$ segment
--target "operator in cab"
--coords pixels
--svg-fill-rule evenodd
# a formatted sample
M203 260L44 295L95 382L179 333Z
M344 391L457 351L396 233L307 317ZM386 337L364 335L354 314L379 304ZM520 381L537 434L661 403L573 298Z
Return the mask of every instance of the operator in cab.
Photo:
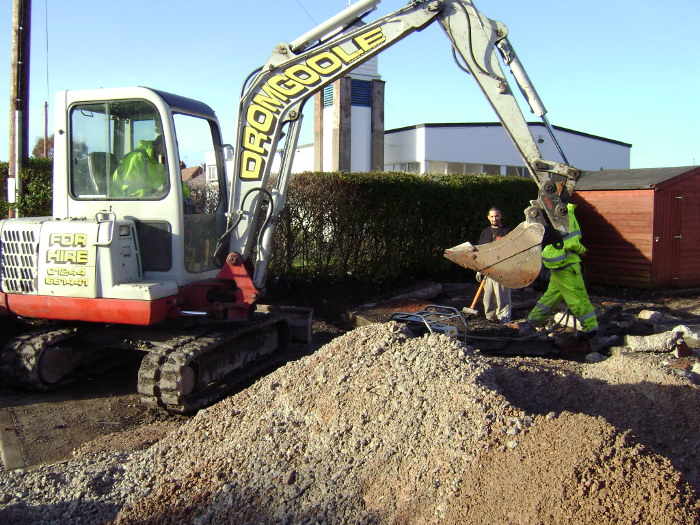
M159 135L154 141L140 140L137 148L124 156L113 176L113 190L117 196L154 199L163 197L169 190L168 178L166 174L166 168L164 160L165 150L163 136ZM183 181L182 186L184 214L190 214L197 213L189 189Z
M165 154L163 136L159 135L155 140L140 140L137 148L124 156L113 176L113 188L118 196L142 198L160 198L168 192L168 180L166 174L165 165L161 160Z

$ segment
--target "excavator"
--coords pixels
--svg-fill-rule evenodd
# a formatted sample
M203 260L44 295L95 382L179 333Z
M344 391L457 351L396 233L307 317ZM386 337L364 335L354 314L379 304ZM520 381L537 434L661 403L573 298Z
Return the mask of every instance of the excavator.
M545 109L513 49L505 25L484 16L470 0L413 0L403 7L373 21L365 20L382 0L361 0L290 43L279 43L264 65L246 78L240 99L236 140L233 150L233 173L227 176L224 160L231 148L223 143L216 115L206 103L143 86L57 92L56 103L52 216L0 220L0 320L38 320L30 330L1 342L0 371L3 381L20 388L48 390L79 380L90 369L133 350L144 353L138 373L138 391L145 404L177 413L192 413L224 397L233 385L278 361L289 344L292 328L288 315L260 310L276 219L285 203L305 102L321 89L409 35L438 22L451 43L456 65L474 78L495 111L540 191L525 212L525 221L504 239L482 246L461 245L446 251L446 257L512 287L524 287L537 277L540 267L540 246L546 229L561 237L567 234L566 206L555 185L562 182L570 195L581 172L566 163L543 160L501 65L507 65L531 109L546 122ZM192 212L182 180L188 160L206 158L206 177L219 192L206 209ZM282 151L278 172L272 176L273 158Z

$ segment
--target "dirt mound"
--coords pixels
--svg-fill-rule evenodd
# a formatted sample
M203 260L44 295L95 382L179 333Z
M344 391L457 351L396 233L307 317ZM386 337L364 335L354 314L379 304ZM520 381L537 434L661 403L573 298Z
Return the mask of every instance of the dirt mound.
M493 370L503 396L530 414L539 414L569 412L602 418L621 431L630 431L636 441L651 451L667 458L697 490L700 485L700 451L698 447L700 432L700 418L696 412L700 402L700 389L686 378L664 364L664 360L654 355L620 353L593 365L581 365L569 362L543 361L525 363L521 360L493 359Z
M506 523L519 524L542 523L696 523L698 519L698 502L681 480L680 474L667 459L652 453L636 442L629 433L621 433L602 418L565 412L557 417L539 417L519 440L515 448L506 452L489 452L476 459L475 467L465 473L462 487L446 515L445 523Z
M528 358L490 358L442 335L412 338L402 325L389 323L364 326L337 338L313 354L278 369L245 390L202 412L146 450L127 453L89 455L34 471L7 472L0 479L0 518L4 523L80 521L90 523L284 523L700 523L700 504L693 487L697 487L697 386L682 377L635 356L618 355L596 365Z
M690 486L668 459L635 442L631 434L598 417L584 414L532 415L507 400L488 361L443 336L411 339L395 324L360 328L332 342L314 355L257 383L245 392L207 410L152 449L158 461L157 478L162 480L151 494L121 511L116 523L199 522L261 522L504 523L617 522L690 523L698 520L698 503ZM654 380L675 383L680 379L663 374Z
M342 336L308 358L288 366L243 392L199 414L193 421L158 444L155 453L159 460L159 474L173 479L163 483L151 496L122 511L119 522L133 522L153 518L155 522L175 515L185 522L205 512L201 519L208 522L283 521L298 523L306 519L354 522L381 520L387 506L394 512L409 501L427 493L440 500L451 487L439 487L440 465L457 473L459 464L472 459L478 451L484 413L500 413L501 399L478 378L488 370L460 343L436 335L428 339L411 339L398 324L367 326ZM376 508L366 503L367 494L384 495L373 499L382 504ZM202 502L192 509L192 497ZM182 497L182 506L172 504Z

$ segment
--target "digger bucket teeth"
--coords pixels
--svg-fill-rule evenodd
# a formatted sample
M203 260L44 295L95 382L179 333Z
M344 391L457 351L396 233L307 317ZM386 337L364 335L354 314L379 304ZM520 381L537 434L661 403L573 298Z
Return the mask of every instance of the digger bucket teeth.
M474 246L468 242L445 250L445 257L459 265L479 272L488 277L509 288L523 288L533 282L540 273L541 265L541 242L544 235L544 225L537 223L528 223L524 222L500 239L486 244Z

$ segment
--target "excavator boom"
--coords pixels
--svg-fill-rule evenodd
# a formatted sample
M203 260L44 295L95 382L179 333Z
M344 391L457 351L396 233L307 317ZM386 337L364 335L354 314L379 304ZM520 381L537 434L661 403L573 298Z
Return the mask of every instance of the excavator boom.
M526 258L531 266L539 266L538 248L545 226L551 227L563 236L567 233L566 207L557 193L555 181L564 181L571 193L580 172L568 165L542 159L540 152L501 66L501 61L510 67L521 91L535 113L543 118L546 111L507 37L508 31L504 25L484 16L471 0L415 0L399 10L369 23L359 23L381 0L363 0L290 43L278 44L263 67L252 75L243 91L239 108L238 136L234 162L235 176L231 193L229 227L220 247L220 254L238 253L255 268L253 280L258 288L264 283L276 217L283 207L302 116L303 105L313 94L397 42L435 22L439 23L452 44L458 66L473 77L495 111L539 189L539 196L528 210L527 220L519 230L530 230L515 243L513 235L489 249L492 255L486 258L483 247L471 251L468 257L456 257L459 263L516 288L529 285L531 272L522 272L520 279L505 278L508 273L521 271ZM268 187L273 155L282 149L282 164L273 188ZM495 267L492 258L498 252L500 261ZM456 246L451 252L453 256L461 250ZM284 148L278 147L284 136ZM543 228L532 228L539 223Z

